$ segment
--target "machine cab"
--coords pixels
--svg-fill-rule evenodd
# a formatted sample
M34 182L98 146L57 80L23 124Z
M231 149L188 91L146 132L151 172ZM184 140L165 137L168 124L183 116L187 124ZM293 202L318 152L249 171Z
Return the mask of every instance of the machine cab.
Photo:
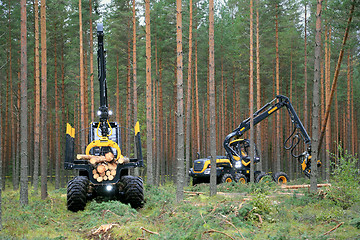
M249 139L236 139L230 142L230 147L238 154L231 157L235 160L235 168L249 168L250 166L250 143ZM260 161L260 160L258 152L256 145L254 146L255 150L254 160L255 164Z

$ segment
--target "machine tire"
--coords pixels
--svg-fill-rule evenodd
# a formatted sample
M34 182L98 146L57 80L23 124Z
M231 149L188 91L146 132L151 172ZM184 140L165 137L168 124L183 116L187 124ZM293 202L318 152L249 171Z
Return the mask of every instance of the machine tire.
M68 210L75 212L79 211L84 210L86 205L87 199L87 187L88 189L89 182L88 178L84 176L78 176L68 182L67 191L67 206Z
M240 184L246 184L247 182L247 178L244 174L236 173L235 176L235 182L236 182Z
M132 205L131 206L131 207L136 209L138 208L142 208L144 205L143 183L143 181L140 177L128 176L123 176L121 179L124 185L124 203Z
M283 172L278 172L274 174L273 173L273 178L276 183L279 184L287 184L285 183L289 182L289 178L287 174Z
M273 180L271 176L271 175L268 174L264 172L261 173L256 177L255 182L258 183L264 181L266 181L266 183L270 182L271 179L271 181Z
M227 173L226 173L223 175L222 176L220 180L221 180L221 183L229 183L234 181L233 176L231 174Z

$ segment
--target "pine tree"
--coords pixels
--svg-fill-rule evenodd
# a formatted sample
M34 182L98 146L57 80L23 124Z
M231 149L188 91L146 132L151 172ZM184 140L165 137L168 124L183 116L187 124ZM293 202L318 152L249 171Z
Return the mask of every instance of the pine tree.
M215 92L215 73L214 50L214 0L209 0L209 66L209 79L208 83L209 87L209 125L210 131L209 135L210 143L211 166L216 166L216 126L215 103L216 99ZM217 191L216 180L216 167L212 167L210 175L210 196L216 195Z
M182 5L181 7L182 1L178 0L176 2L176 13L177 32L176 36L177 42L177 87L177 114L176 112L177 118L177 146L176 150L177 168L177 186L176 197L178 203L183 200L184 175L185 174L184 163L184 120L183 111L184 113L183 104L183 63L182 40Z
M154 184L153 173L153 161L152 140L153 135L152 132L152 125L151 120L152 122L151 107L152 90L151 71L151 50L150 15L150 0L145 0L145 12L146 34L146 119L147 139L146 143L147 149L147 182L150 186Z
M41 8L40 12L41 18L41 82L42 86L41 91L41 133L42 133L41 144L42 144L41 151L41 198L44 199L48 196L47 190L48 162L48 150L47 146L48 142L47 129L47 116L48 112L47 105L47 58L46 35L46 0L41 0Z
M21 205L28 205L28 146L27 148L28 140L28 123L27 116L28 118L27 89L27 32L26 25L27 27L26 6L26 0L22 0L21 3L21 102L20 119L21 143L20 147L21 155L21 163L20 200Z

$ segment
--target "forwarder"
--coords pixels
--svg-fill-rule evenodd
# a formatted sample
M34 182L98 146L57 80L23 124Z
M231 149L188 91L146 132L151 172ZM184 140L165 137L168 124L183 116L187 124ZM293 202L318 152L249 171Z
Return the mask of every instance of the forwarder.
M76 169L79 175L68 182L67 191L67 209L75 212L84 209L88 200L97 199L116 199L130 205L134 208L139 208L143 207L144 203L143 182L141 178L129 175L129 169L143 166L143 162L140 137L140 129L138 121L134 129L136 152L137 158L129 158L122 155L120 148L121 144L120 125L116 122L109 122L109 116L113 113L108 109L107 95L106 70L104 44L103 40L104 36L102 23L97 25L98 48L98 76L100 87L100 106L97 114L99 117L99 122L90 123L89 142L85 150L85 154L78 154L75 160L74 152L75 130L67 123L66 138L65 169L70 170Z

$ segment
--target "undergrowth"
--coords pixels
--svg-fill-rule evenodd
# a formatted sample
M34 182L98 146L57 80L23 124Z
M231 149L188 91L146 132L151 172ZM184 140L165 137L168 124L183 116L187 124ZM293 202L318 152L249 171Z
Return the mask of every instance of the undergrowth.
M360 239L360 213L358 172L354 170L354 163L356 159L346 154L342 154L334 171L331 182L332 186L320 190L319 194L311 194L307 188L295 190L286 190L273 183L245 184L230 183L217 185L218 194L214 196L209 196L209 184L202 184L186 187L183 201L176 203L176 187L171 182L159 187L145 185L145 205L143 209L135 210L128 206L117 201L95 202L88 202L86 210L75 213L66 210L66 189L49 190L49 197L45 200L41 200L39 194L29 193L29 206L19 206L19 193L8 189L2 193L2 218L3 228L0 234L0 239L144 239L230 239L229 236L236 239Z

